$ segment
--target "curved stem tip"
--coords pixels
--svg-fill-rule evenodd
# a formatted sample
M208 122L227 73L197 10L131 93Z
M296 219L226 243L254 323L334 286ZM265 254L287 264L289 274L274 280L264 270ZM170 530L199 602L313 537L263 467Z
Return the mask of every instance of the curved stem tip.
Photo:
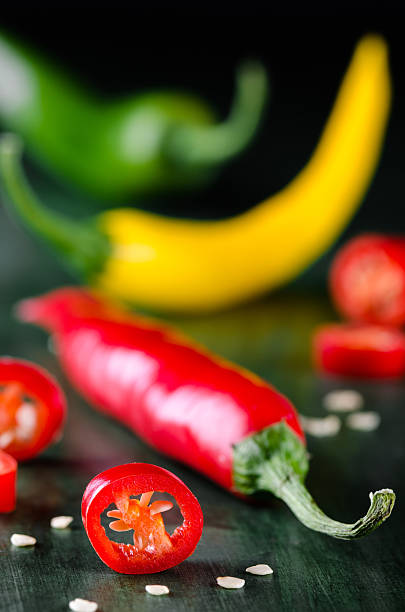
M167 143L167 154L178 163L185 165L208 166L222 163L236 155L251 141L258 128L268 96L268 81L264 67L260 63L251 61L241 65L237 72L235 96L230 113L226 120L219 124L207 126L182 126L173 132Z
M303 443L284 421L245 438L234 447L234 483L237 490L244 494L251 494L257 491L269 491L286 503L299 521L311 529L339 539L352 540L366 535L374 530L390 516L395 502L395 493L390 489L382 489L370 494L370 506L367 514L354 523L348 524L331 519L320 509L304 485L304 480L308 470L308 456Z

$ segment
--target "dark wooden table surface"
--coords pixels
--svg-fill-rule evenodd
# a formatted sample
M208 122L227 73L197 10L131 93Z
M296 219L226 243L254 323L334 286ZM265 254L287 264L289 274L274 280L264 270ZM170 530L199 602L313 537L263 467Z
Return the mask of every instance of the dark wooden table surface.
M63 377L41 331L18 324L11 316L11 306L17 299L69 281L56 263L0 211L0 329L1 353L27 358L42 364L58 376L69 398L69 416L63 440L36 460L20 466L17 511L0 519L0 612L55 612L67 610L69 600L79 597L97 601L102 612L161 610L300 610L389 611L405 609L405 519L402 504L405 476L405 387L403 383L349 384L364 394L367 408L378 411L382 418L380 429L372 433L355 432L344 427L335 438L307 438L312 460L307 485L323 509L337 519L349 522L363 515L369 506L368 491L390 486L397 491L397 504L389 521L369 537L352 543L339 541L309 531L299 523L282 503L270 498L268 505L251 505L238 500L199 475L157 454L119 425L96 413L73 392ZM180 566L156 576L128 576L116 574L103 565L89 544L80 519L80 501L85 486L95 474L111 466L130 461L152 462L176 472L200 499L206 521L203 536L194 555ZM176 323L188 333L220 353L256 371L288 395L304 415L322 415L321 398L327 390L349 386L345 381L320 380L312 371L309 358L309 339L314 325L334 316L325 297L284 293L230 312L208 317L176 319ZM229 592L216 586L216 576L231 575L246 578L246 588ZM9 539L13 532L35 535L39 543L33 549L12 549ZM62 513L75 516L71 529L59 532L49 529L49 518ZM245 575L246 566L265 562L274 568L274 575L263 577ZM144 585L157 582L170 586L170 596L159 598L146 595Z

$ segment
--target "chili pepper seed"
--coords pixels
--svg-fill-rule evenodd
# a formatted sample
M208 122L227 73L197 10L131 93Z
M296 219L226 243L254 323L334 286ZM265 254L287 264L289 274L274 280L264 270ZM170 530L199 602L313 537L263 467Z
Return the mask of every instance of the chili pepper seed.
M327 437L336 435L340 431L341 425L340 419L336 416L332 415L323 418L319 418L307 417L300 414L300 422L302 427L305 432L313 436L318 437Z
M157 596L166 595L170 592L168 587L164 585L158 585L154 584L152 585L147 585L146 584L145 589L148 594Z
M333 412L351 412L362 409L364 402L363 396L358 391L347 389L345 390L335 390L328 393L323 397L323 405L326 410Z
M372 431L378 428L380 424L381 420L380 415L376 412L371 411L367 412L362 412L349 415L346 420L346 425L350 428L355 430L364 431Z
M52 528L57 529L64 529L68 527L73 521L73 517L69 516L56 516L51 519L50 524Z
M244 587L245 583L245 580L243 579L238 578L229 576L226 576L222 577L217 577L216 582L217 580L217 584L223 588L228 589L238 589Z
M33 537L28 535L20 534L12 534L11 538L10 539L13 546L20 547L32 546L36 544L37 540Z
M98 604L95 602L79 598L77 598L69 602L69 608L74 612L95 612L98 608Z
M265 564L260 564L252 566L246 568L246 572L256 575L260 575L260 576L273 574L273 570L269 565Z

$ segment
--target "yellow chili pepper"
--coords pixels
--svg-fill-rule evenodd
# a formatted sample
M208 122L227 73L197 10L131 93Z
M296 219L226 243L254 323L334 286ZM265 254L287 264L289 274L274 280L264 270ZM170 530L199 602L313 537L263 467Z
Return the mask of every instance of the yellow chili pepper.
M294 278L330 246L360 203L369 185L379 158L389 112L391 93L386 43L378 36L368 36L359 41L318 145L307 165L284 189L248 211L232 218L216 221L178 220L131 209L116 209L100 214L95 224L77 227L60 223L61 219L46 213L24 181L18 166L19 155L12 141L3 139L0 149L0 162L3 181L9 199L28 224L50 241L97 287L121 299L155 309L185 311L206 311L223 308L274 288Z

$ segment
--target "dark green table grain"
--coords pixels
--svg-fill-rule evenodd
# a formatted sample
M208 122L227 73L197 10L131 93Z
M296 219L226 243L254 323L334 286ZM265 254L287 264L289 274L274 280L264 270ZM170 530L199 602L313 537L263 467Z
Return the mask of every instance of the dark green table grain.
M69 600L79 597L97 601L102 612L189 610L306 610L383 611L404 610L405 530L402 503L405 475L405 385L393 383L351 385L365 394L367 408L379 411L383 420L378 432L362 433L344 429L332 439L307 439L312 459L308 486L323 509L337 519L349 522L363 515L368 507L368 491L392 486L399 496L392 517L385 525L369 537L353 543L338 541L309 531L299 523L282 503L272 498L267 505L251 505L238 500L199 475L151 450L124 428L91 410L70 388L47 349L46 336L39 330L21 325L11 318L10 307L16 299L71 281L48 255L0 211L0 339L1 353L29 358L49 368L61 381L69 399L69 416L63 440L38 459L20 466L17 512L0 518L0 612L57 612L67 610ZM85 486L95 474L111 466L130 461L153 462L177 473L200 499L206 521L203 536L194 555L180 566L156 576L128 576L115 574L101 563L87 540L80 518L80 499ZM342 381L323 381L314 375L307 355L312 327L333 316L325 297L307 297L285 293L227 313L206 317L176 319L176 324L214 350L254 370L287 394L304 415L322 415L321 398L327 390L348 385ZM39 543L32 549L12 549L9 539L13 531L35 535ZM220 590L214 579L222 574L246 578L245 588L237 591ZM71 529L58 532L49 528L50 518L61 513L75 516ZM246 566L265 562L274 568L274 576L259 577L245 574ZM146 595L144 585L157 582L170 586L170 596L159 598Z

